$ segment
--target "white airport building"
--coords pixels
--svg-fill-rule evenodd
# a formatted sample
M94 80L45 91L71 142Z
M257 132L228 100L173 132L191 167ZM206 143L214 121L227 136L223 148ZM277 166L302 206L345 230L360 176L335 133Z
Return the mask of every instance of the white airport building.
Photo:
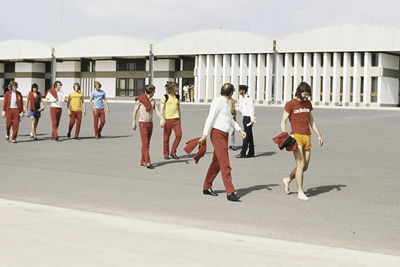
M37 83L42 92L51 87L52 59L55 64L55 78L63 82L63 90L67 93L71 92L73 83L77 82L81 84L84 95L89 97L95 79L101 82L108 98L128 98L142 93L145 85L151 80L156 87L156 98L160 98L165 92L164 87L166 81L177 81L181 87L186 83L194 84L194 102L209 102L218 95L222 84L228 82L233 83L237 89L238 84L245 84L249 86L249 92L258 103L268 105L282 104L292 98L298 84L302 81L308 82L312 87L312 100L314 105L333 106L399 106L400 62L400 29L392 27L376 25L341 25L305 31L280 38L271 38L260 34L219 29L215 30L204 30L176 35L159 41L117 36L94 36L55 44L24 40L14 40L0 41L0 88L6 88L11 79L17 81L22 95L27 95L32 83ZM1 96L5 90L0 90Z

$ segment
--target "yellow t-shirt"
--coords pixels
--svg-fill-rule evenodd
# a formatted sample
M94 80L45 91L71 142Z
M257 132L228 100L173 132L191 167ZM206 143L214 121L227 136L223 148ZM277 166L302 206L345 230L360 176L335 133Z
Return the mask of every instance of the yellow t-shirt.
M169 119L180 118L179 113L179 101L176 96L172 96L170 94L167 102L164 101L166 100L165 96L162 96L161 100L162 101L160 102L165 104L165 119Z
M82 93L79 93L75 91L71 93L70 93L68 97L68 99L70 102L71 111L81 111L82 109L82 101L84 101L84 97Z

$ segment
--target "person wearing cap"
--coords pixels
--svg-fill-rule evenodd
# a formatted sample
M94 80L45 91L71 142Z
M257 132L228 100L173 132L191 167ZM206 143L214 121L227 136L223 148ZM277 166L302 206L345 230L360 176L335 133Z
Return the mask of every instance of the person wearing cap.
M9 141L10 135L10 130L12 126L12 143L16 143L18 132L20 119L24 114L23 101L22 94L17 90L18 86L18 83L12 80L8 86L10 90L5 93L4 97L2 117L6 117L6 140Z
M294 157L296 162L296 166L289 175L283 179L286 194L289 195L290 191L289 187L292 180L296 179L298 194L298 198L301 200L309 200L309 197L304 193L303 184L303 173L308 169L311 153L311 136L310 125L317 135L319 144L321 147L323 144L323 140L311 112L313 109L311 101L307 99L311 96L311 86L305 82L301 82L296 90L295 98L285 104L281 125L281 131L286 133L286 123L289 118L291 129L291 136L295 139L299 149L293 151Z
M209 113L204 126L203 134L199 141L199 145L204 145L208 135L210 132L210 137L214 150L212 161L207 172L203 187L203 194L213 196L217 196L218 194L212 190L212 184L217 175L221 171L222 178L227 195L227 199L230 201L238 201L239 197L236 193L232 182L231 169L228 151L228 137L230 128L233 127L242 134L242 138L246 138L246 134L233 119L231 112L231 107L228 100L231 98L235 89L233 85L229 83L225 83L221 89L221 95L212 101Z
M241 112L243 117L243 126L245 133L246 131L246 136L243 140L242 148L240 154L237 155L236 158L244 158L255 157L254 142L252 128L256 120L255 115L255 109L254 102L252 98L248 93L248 85L239 85L239 97L237 110ZM248 149L248 154L247 152Z

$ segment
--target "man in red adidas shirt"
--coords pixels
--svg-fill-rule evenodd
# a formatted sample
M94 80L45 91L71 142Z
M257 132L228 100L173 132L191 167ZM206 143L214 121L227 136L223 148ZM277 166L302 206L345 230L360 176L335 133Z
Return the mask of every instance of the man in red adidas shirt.
M317 135L319 144L321 147L323 144L323 140L321 135L318 130L316 123L311 112L313 109L311 102L307 99L311 96L311 89L310 85L302 81L296 89L295 97L297 97L286 103L281 124L281 131L286 133L286 122L289 117L291 128L291 135L296 141L298 145L298 150L293 151L296 164L296 168L289 174L290 175L282 180L285 185L285 190L286 194L290 194L289 186L291 181L295 178L296 180L298 191L298 198L302 200L309 200L309 197L306 196L303 189L303 173L307 170L311 154L311 136L310 125Z

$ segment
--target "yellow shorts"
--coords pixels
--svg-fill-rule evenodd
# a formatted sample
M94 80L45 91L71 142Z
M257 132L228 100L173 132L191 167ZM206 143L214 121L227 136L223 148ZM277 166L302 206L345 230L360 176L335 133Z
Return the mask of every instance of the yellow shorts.
M292 134L292 136L296 141L298 145L304 147L302 148L307 150L312 148L311 140L311 136L310 135L298 134Z

